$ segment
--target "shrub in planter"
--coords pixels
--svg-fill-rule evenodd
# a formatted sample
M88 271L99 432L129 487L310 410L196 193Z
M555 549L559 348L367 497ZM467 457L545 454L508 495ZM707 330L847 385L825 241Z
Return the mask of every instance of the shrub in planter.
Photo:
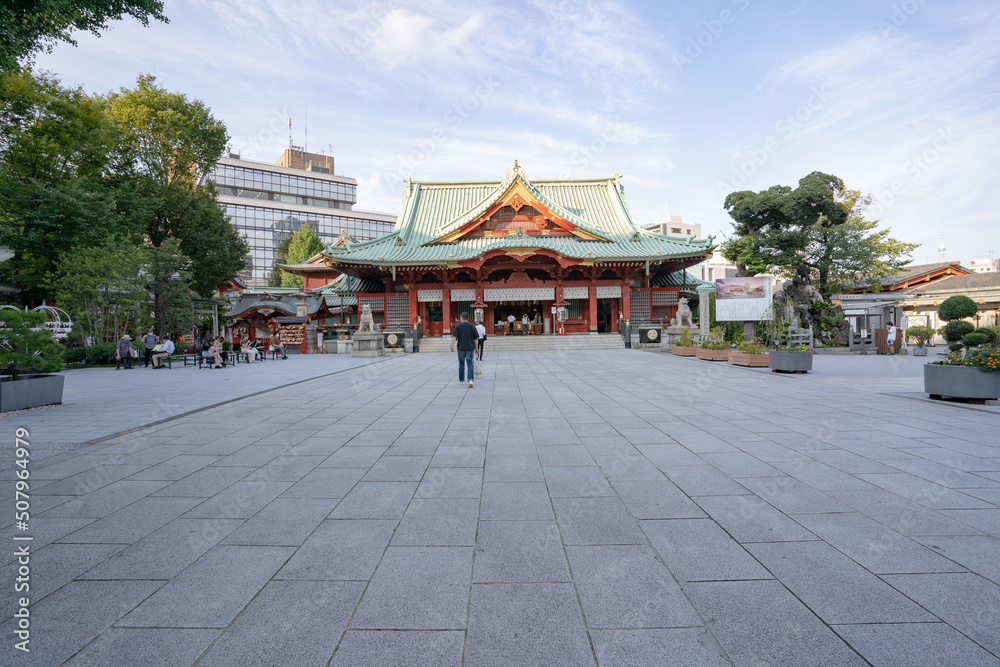
M1000 398L1000 353L996 348L969 349L996 344L995 332L989 329L975 330L969 323L954 318L975 315L975 303L966 297L955 296L948 299L939 306L939 317L952 320L943 329L952 351L944 361L924 365L924 390L933 398L948 397L979 400Z
M917 324L909 327L906 331L907 336L914 341L916 347L921 348L926 347L929 342L933 337L935 333L934 329L928 326Z
M696 351L696 356L700 359L714 361L724 361L728 360L731 344L723 338L724 330L720 327L713 329L708 340L704 341Z
M975 326L968 322L961 320L955 320L947 323L941 330L943 336L949 344L949 348L953 351L961 350L963 346L962 342L965 337L975 331Z
M45 326L47 318L44 313L23 311L14 309L1 309L0 314L0 366L16 381L21 373L47 373L59 371L62 367L62 355L65 347L54 339Z
M738 343L736 348L730 352L729 361L730 364L750 367L768 367L769 363L769 356L765 344L761 341L756 339L752 341L742 341Z
M695 342L691 334L689 329L685 328L681 336L673 347L672 349L672 353L679 356L695 356L697 349L695 346Z
M979 328L964 337L962 343L966 348L979 347L996 347L998 336L996 332L991 328Z

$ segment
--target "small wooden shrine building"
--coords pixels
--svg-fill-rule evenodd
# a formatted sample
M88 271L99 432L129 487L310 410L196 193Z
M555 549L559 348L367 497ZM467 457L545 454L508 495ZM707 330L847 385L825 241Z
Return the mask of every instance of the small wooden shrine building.
M673 318L682 286L692 279L685 269L711 256L713 240L664 236L639 227L632 218L620 177L592 180L530 181L516 162L502 181L438 183L409 181L403 194L401 211L392 232L371 241L335 243L304 264L279 266L304 278L306 292L328 288L341 273L356 279L355 284L379 288L356 293L356 306L370 305L377 323L405 326L423 321L425 336L449 335L460 314L482 308L487 325L525 316L544 320L546 331L554 327L552 312L560 305L569 309L566 333L617 332L619 317L636 321Z

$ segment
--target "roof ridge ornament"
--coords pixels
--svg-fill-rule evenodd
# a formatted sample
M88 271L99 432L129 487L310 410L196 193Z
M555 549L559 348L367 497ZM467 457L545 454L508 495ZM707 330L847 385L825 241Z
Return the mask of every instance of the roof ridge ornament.
M526 179L526 176L523 170L519 165L518 160L514 159L514 164L512 168L506 172L504 180L506 182L512 180L516 177L519 176Z

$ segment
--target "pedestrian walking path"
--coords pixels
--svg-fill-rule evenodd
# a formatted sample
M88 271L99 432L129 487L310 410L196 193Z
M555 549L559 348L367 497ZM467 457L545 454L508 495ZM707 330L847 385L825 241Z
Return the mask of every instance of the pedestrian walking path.
M31 654L14 652L15 599L3 596L4 664L47 665L585 665L999 665L1000 648L1000 409L936 403L921 398L921 361L907 358L817 357L810 375L786 376L636 350L486 353L485 376L471 389L459 384L452 354L405 355L269 391L264 401L237 400L43 459L31 468ZM176 400L190 385L160 386L156 392ZM120 431L117 411L103 419L105 434ZM9 549L4 574L13 582L19 566ZM153 385L136 385L126 395L130 400Z

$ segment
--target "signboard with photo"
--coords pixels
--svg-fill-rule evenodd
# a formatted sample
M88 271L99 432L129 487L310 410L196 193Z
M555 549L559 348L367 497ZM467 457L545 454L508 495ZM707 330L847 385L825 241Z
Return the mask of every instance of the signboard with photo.
M772 319L773 276L762 276L720 279L716 280L716 321L751 321L768 320Z

